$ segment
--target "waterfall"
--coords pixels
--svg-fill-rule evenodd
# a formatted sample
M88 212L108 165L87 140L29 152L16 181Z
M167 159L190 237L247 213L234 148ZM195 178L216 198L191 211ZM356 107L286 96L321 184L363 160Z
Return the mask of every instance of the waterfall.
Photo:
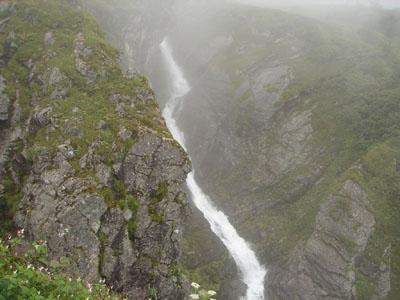
M259 262L255 254L251 249L249 245L244 239L240 237L223 212L218 210L213 204L212 200L204 193L196 181L193 170L187 177L187 185L191 193L194 204L202 213L210 225L211 229L224 244L235 262L240 272L242 281L247 285L246 300L264 300L264 279L267 271ZM165 119L168 127L173 136L186 151L184 134L179 128L174 117L174 113L180 102L182 97L190 91L190 87L184 76L182 71L174 59L172 50L166 37L160 46L163 57L167 65L170 77L172 86L170 98L163 111L163 116Z

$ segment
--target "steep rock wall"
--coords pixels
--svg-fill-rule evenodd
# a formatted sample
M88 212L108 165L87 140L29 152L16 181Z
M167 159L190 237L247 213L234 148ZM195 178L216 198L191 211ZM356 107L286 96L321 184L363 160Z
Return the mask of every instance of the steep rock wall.
M189 212L182 186L190 169L190 163L184 151L171 137L160 114L154 95L145 78L136 74L125 74L121 71L118 53L107 44L94 19L88 15L73 1L27 1L6 1L2 8L0 41L4 51L1 55L0 123L0 175L1 183L0 198L2 229L23 228L29 240L46 240L48 247L50 264L58 270L91 283L104 279L116 291L131 299L145 299L157 295L157 299L185 299L185 282L179 270L181 231Z

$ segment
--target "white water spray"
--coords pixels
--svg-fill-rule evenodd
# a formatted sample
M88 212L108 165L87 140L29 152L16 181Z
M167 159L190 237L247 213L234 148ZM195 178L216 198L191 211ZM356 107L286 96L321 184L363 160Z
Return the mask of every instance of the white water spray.
M247 286L246 300L264 300L264 280L266 272L263 266L259 263L255 254L245 240L239 236L235 229L230 223L227 217L222 211L218 211L213 205L211 200L201 189L197 183L194 176L194 170L188 176L187 181L187 185L192 195L193 201L195 205L203 214L206 219L209 223L212 231L217 235L226 247L233 258L240 271L242 276L242 280ZM183 74L173 57L172 50L166 38L160 46L172 80L172 90L170 99L163 111L163 115L166 121L168 127L174 137L186 151L184 134L178 127L174 117L174 113L179 104L180 99L190 91L190 87Z

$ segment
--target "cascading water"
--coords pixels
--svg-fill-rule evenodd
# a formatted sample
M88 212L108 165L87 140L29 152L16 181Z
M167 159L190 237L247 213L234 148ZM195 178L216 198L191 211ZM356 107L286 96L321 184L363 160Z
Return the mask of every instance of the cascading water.
M264 300L264 279L266 274L266 270L259 262L255 254L245 240L239 236L235 229L230 223L227 217L222 211L218 211L213 205L211 200L202 190L196 182L193 171L188 176L187 181L187 185L191 193L194 204L203 214L206 219L209 223L212 231L217 235L226 247L240 270L243 282L247 285L246 300ZM177 125L176 121L174 118L174 113L178 106L181 98L190 91L190 87L183 74L173 57L172 50L166 37L160 47L172 80L172 90L170 98L163 111L163 115L166 121L168 127L174 137L186 151L184 135Z

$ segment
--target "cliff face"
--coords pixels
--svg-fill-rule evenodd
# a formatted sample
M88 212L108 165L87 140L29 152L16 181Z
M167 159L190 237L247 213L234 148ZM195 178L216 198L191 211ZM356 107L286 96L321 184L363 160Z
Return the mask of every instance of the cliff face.
M399 149L397 140L399 131L398 81L400 64L398 31L400 18L398 13L371 9L352 11L307 12L318 19L308 18L275 10L228 5L212 2L176 1L171 11L175 26L157 28L169 36L177 60L193 88L184 98L178 114L201 186L229 216L243 237L250 241L269 269L267 288L269 299L397 299L399 291L398 201L398 169ZM194 277L207 284L220 284L220 298L236 299L240 287L219 243L212 237L200 217L196 215L187 227L184 246L186 266ZM148 70L156 91L163 95L165 90L158 75ZM162 62L155 54L151 59L162 73ZM136 42L120 34L120 39L140 49ZM129 20L121 19L120 27L129 28ZM150 5L142 14L151 16L154 11ZM142 27L150 36L153 29L144 23ZM115 10L111 18L116 21L121 13ZM105 29L118 37L115 27ZM97 12L98 17L109 18Z
M120 69L118 53L108 45L94 20L71 1L24 1L5 1L1 2L0 41L1 45L0 110L0 201L2 230L14 226L24 229L29 240L47 240L50 262L63 272L90 282L97 282L102 278L117 291L132 299L142 299L154 297L158 299L184 299L184 283L178 268L182 227L188 214L187 200L181 187L191 166L187 156L171 137L160 114L154 95L145 78L135 74L124 75Z

